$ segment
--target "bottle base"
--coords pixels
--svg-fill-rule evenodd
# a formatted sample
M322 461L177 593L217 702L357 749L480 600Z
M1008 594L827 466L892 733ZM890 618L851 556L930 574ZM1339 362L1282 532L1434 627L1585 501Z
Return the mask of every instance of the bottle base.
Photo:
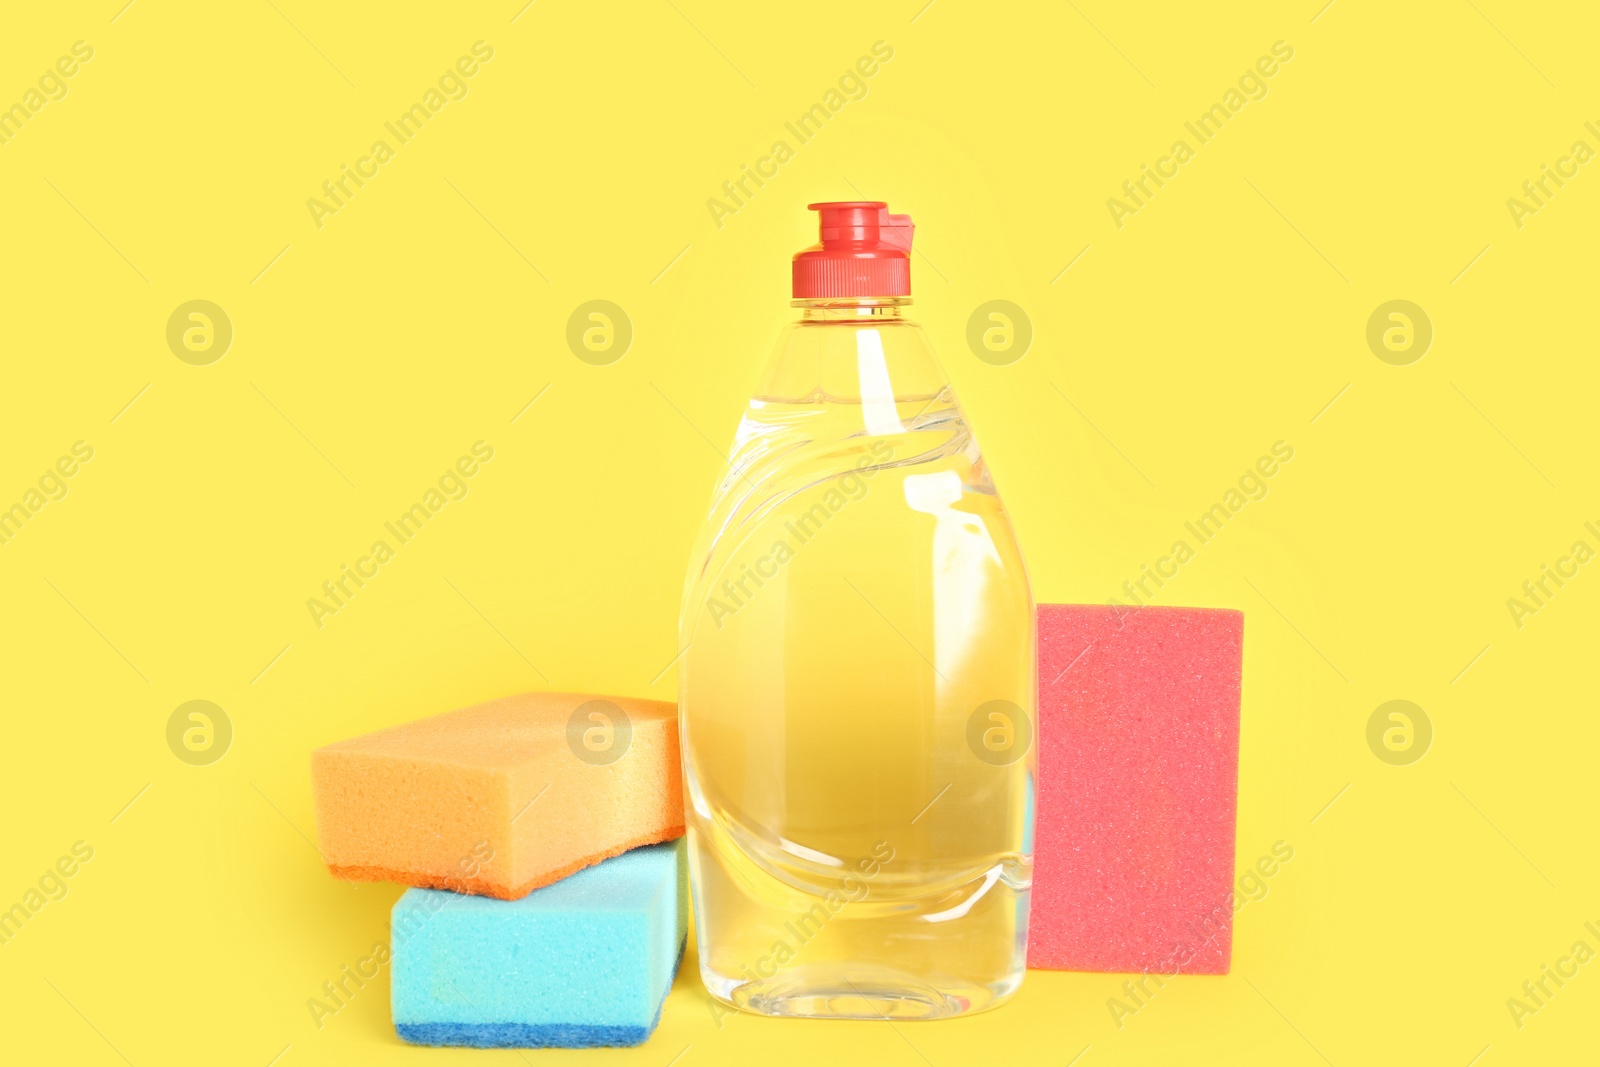
M841 963L794 965L767 979L728 978L701 967L703 981L713 998L745 1012L775 1017L910 1021L929 1021L973 1014L999 1006L1015 994L1022 981L1021 972L991 985L931 979L885 968Z

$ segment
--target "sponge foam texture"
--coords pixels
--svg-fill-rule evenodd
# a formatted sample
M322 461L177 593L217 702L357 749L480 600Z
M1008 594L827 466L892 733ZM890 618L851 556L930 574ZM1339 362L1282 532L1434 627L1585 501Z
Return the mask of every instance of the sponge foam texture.
M1243 617L1238 611L1190 608L1042 605L1038 608L1040 717L1039 793L1028 961L1030 967L1089 971L1222 974L1230 966Z
M432 890L408 889L392 912L392 1012L398 1035L414 1044L489 1047L585 1047L641 1044L653 1031L682 958L687 926L686 866L680 841L630 851L512 902Z
M624 850L682 836L684 827L676 709L673 703L566 693L536 693L515 696L384 730L315 750L311 760L320 851L335 875L354 880L380 880L514 899Z

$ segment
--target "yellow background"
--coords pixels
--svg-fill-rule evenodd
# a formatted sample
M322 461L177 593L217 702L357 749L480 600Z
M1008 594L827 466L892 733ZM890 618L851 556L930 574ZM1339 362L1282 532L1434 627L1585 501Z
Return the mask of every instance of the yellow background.
M318 1030L305 1001L383 938L396 887L335 883L313 851L307 752L321 743L510 692L547 687L673 698L676 611L687 552L757 365L788 315L788 255L814 238L808 200L879 197L917 220L914 292L1013 514L1039 601L1104 601L1159 557L1279 439L1295 457L1159 594L1156 603L1240 607L1248 614L1238 831L1240 873L1281 839L1296 852L1238 917L1232 975L1175 981L1119 1028L1107 1007L1121 976L1033 972L1013 1005L976 1018L924 1025L798 1023L713 1015L689 960L650 1043L629 1052L527 1053L528 1062L761 1063L1556 1063L1595 1059L1600 962L1591 962L1519 1029L1505 1003L1600 921L1593 654L1600 568L1590 563L1519 629L1505 603L1600 521L1594 454L1594 240L1600 185L1590 163L1519 229L1505 203L1600 120L1593 14L1577 6L1473 2L1179 5L822 2L794 10L705 0L367 5L102 1L13 7L0 40L0 104L18 100L79 39L95 54L0 152L5 254L0 259L0 503L10 505L80 439L95 455L0 552L4 710L0 906L10 906L80 839L95 855L0 953L1 1044L16 1063L515 1062L518 1053L410 1050L391 1034L385 974ZM338 614L315 627L305 603L479 439L495 459ZM480 39L495 57L320 230L305 205ZM1281 39L1295 57L1121 229L1105 204ZM602 368L579 361L563 339L569 313L592 298L625 307L636 334L624 359ZM989 366L963 340L969 314L991 298L1022 306L1036 334L1020 362ZM165 742L172 709L199 698L224 708L236 734L221 762L186 766ZM1421 361L1392 367L1367 348L1367 317L1392 298L1425 308L1436 336ZM192 367L167 348L167 317L192 298L224 307L235 337L220 362ZM1366 745L1367 718L1391 698L1422 706L1435 734L1420 762L1387 766ZM880 39L895 55L808 145L783 130ZM720 229L705 202L782 137L796 156Z

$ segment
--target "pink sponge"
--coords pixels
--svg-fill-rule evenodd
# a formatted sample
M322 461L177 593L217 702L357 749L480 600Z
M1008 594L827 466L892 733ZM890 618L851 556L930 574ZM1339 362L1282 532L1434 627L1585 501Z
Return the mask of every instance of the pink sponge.
M1040 605L1038 609L1040 730L1038 805L1028 963L1030 967L1089 971L1224 974L1230 966L1243 616L1239 611L1189 608Z

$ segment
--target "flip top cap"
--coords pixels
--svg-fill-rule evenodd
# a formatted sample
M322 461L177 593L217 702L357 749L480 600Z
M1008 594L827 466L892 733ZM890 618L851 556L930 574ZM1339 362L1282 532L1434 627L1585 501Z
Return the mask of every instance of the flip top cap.
M798 299L845 297L902 296L910 295L909 254L915 229L910 216L890 214L885 202L873 201L818 202L807 206L819 214L820 243L795 254L792 268L793 296Z

